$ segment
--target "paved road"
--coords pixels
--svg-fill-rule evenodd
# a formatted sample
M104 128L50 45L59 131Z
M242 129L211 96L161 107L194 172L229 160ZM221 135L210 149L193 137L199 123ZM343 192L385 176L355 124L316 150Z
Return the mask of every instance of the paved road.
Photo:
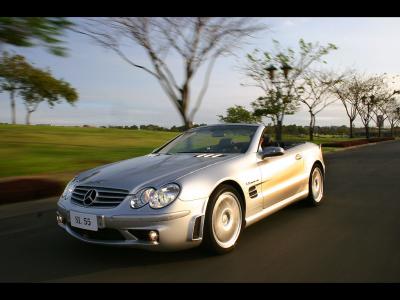
M328 170L324 203L319 208L311 208L297 203L246 229L236 250L226 256L210 256L197 249L175 253L153 253L136 250L93 246L84 244L69 237L56 225L54 211L48 201L41 204L46 211L39 213L26 213L20 216L6 215L10 208L0 209L0 254L0 281L57 281L80 282L104 281L155 282L311 282L400 282L400 140L334 153L325 157Z

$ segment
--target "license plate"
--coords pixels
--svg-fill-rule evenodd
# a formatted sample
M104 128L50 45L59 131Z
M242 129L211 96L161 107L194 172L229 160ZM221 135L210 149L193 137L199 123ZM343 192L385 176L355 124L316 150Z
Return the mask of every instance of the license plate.
M71 211L70 213L70 217L71 225L78 228L96 231L98 230L97 217L96 215L92 215L88 214L75 212Z

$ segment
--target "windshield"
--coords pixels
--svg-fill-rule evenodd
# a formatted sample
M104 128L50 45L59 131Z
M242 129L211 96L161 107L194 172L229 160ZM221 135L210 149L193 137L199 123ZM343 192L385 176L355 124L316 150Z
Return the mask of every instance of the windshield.
M222 125L218 126L200 127L186 132L158 151L158 153L166 154L187 153L245 153L248 149L253 136L258 128L257 126L241 125Z

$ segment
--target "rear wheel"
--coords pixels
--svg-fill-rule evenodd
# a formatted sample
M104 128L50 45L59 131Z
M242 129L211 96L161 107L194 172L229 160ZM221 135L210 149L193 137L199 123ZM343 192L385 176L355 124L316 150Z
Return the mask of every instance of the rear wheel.
M213 252L219 254L223 254L233 250L237 242L243 227L243 217L241 200L239 193L232 187L228 185L222 185L214 192L210 198L206 213L206 217L204 227L204 245Z
M322 169L320 165L316 164L317 165L314 165L310 174L309 183L309 195L307 199L308 203L312 205L317 206L319 205L323 197L324 187L324 178Z

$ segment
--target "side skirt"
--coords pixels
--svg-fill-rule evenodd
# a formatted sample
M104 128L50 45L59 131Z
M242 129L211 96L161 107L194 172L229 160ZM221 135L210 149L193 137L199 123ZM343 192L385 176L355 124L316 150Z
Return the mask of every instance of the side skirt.
M308 189L295 195L291 197L281 201L264 209L253 215L247 218L246 219L246 223L245 227L247 227L270 215L283 208L299 200L306 198L308 195Z

